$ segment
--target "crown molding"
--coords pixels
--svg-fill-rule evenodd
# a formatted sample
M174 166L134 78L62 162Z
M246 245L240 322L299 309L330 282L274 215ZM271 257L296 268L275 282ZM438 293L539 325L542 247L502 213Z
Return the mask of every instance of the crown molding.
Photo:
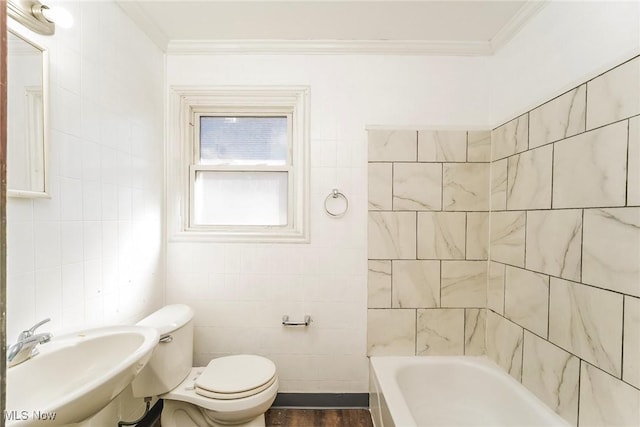
M439 42L416 40L211 40L207 41L185 40L171 40L167 47L166 54L181 55L218 54L264 54L335 55L343 54L378 55L429 55L484 56L492 54L490 42L457 42L445 41Z
M518 11L498 32L490 41L490 45L492 53L495 53L509 42L535 15L547 5L548 0L528 0Z

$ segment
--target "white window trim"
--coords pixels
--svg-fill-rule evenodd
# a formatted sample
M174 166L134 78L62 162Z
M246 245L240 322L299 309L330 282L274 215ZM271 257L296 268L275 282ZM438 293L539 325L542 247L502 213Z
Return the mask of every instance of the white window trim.
M229 86L222 87L173 86L169 91L167 118L167 137L165 146L167 218L167 234L170 241L239 242L265 242L304 243L309 242L309 88L305 86ZM193 166L193 153L192 149L193 127L189 124L193 115L205 111L234 114L254 114L259 111L265 114L290 114L292 144L290 154L294 172L289 174L289 223L288 227L262 226L190 226L190 181L195 171L208 169L206 165Z

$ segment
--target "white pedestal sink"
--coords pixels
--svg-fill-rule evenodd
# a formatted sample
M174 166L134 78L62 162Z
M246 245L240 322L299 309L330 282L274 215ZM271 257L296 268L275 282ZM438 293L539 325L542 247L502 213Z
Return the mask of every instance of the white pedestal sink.
M50 342L39 346L40 354L7 370L7 395L5 420L8 426L26 426L39 425L51 427L80 422L98 412L116 397L133 379L147 363L159 339L158 332L152 328L137 326L111 326L83 331L56 337Z

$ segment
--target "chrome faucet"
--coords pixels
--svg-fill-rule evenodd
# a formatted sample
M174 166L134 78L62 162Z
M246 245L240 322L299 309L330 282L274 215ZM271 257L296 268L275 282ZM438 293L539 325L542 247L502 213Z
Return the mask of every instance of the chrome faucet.
M12 367L25 361L36 355L39 351L36 346L50 341L52 337L52 333L42 333L36 334L35 330L44 324L50 321L52 319L48 318L39 322L29 329L21 332L18 337L16 343L10 346L7 351L7 367Z

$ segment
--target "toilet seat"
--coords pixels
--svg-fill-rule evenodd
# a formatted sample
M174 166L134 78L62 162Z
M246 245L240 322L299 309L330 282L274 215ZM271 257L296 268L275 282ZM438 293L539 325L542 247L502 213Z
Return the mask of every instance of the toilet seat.
M252 396L265 390L269 388L276 380L275 376L266 383L260 386L243 392L235 393L220 393L214 392L196 387L195 392L199 395L207 398L214 399L226 400L239 399Z
M276 380L276 368L273 362L263 357L254 355L232 355L211 360L206 368L195 380L195 393L208 398L227 400L244 398L261 392L270 387Z
M201 367L192 368L192 369L187 377L177 387L170 391L159 396L162 399L186 402L207 410L225 413L235 411L245 410L252 407L257 407L261 405L266 405L265 412L271 404L275 398L279 385L278 379L276 375L272 384L263 391L251 395L247 397L234 399L214 399L206 397L196 393L195 386L195 381L203 372L205 368Z

